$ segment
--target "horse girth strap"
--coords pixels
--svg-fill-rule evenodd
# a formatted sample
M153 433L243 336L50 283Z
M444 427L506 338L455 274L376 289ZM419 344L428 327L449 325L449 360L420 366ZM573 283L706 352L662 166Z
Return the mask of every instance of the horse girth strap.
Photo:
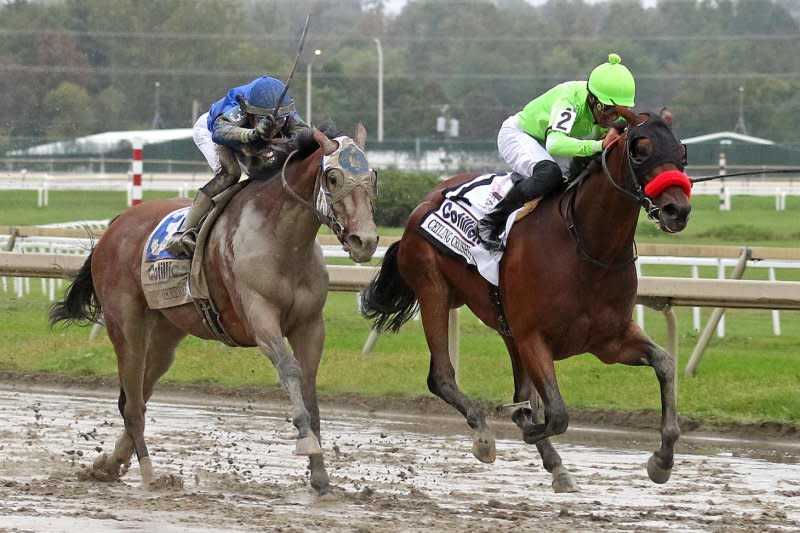
M196 308L201 315L205 325L216 338L227 345L235 347L242 346L233 339L222 324L221 318L214 305L206 282L204 257L209 235L217 219L230 201L248 182L238 182L213 198L215 206L203 220L197 239L197 245L192 258L189 282L191 295Z
M488 291L489 299L494 309L497 316L498 328L500 334L506 337L513 337L509 328L503 307L502 298L498 287L490 283L488 287Z
M217 339L229 346L234 347L241 347L246 345L240 344L233 339L224 327L222 323L221 318L214 305L210 299L195 299L194 302L196 307L203 317L203 321L206 326L214 335Z

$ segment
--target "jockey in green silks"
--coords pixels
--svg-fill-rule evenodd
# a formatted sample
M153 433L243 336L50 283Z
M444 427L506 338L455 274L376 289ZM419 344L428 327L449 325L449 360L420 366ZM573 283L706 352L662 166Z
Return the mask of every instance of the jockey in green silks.
M479 223L479 240L490 250L502 250L501 238L507 216L533 198L545 196L559 190L563 183L562 171L554 159L593 155L611 144L619 134L611 127L619 117L615 106L630 107L634 106L635 88L634 78L617 54L610 53L607 62L598 66L591 72L588 81L570 81L559 84L531 101L520 111L504 121L499 131L497 141L500 155L513 171L512 179L515 184L506 196Z

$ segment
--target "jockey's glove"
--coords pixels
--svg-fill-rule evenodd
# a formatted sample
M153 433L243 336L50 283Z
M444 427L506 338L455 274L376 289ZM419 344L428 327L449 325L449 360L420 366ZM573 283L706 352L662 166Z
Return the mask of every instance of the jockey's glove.
M253 130L250 140L251 143L265 141L269 141L274 135L276 123L274 117L271 115L267 115L258 122Z

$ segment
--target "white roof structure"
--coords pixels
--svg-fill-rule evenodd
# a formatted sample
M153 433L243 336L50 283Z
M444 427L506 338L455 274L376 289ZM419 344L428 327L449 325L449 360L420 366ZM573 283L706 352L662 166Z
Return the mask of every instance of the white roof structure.
M684 144L690 144L705 143L717 141L737 141L750 144L775 145L774 141L762 138L751 136L729 131L725 131L681 139Z
M91 135L70 140L44 144L24 149L7 152L7 156L37 156L87 154L99 155L130 147L134 140L139 140L145 145L192 138L192 128L182 128L178 129L136 130L107 132Z

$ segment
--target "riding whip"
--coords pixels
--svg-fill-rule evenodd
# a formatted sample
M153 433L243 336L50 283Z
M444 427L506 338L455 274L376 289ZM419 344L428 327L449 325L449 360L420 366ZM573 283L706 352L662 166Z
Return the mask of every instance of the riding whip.
M769 174L792 173L800 173L800 168L796 168L794 169L776 169L770 170L768 169L756 171L747 171L725 174L696 178L690 178L691 183L696 183L731 177L748 175Z
M287 79L282 93L277 101L273 114L273 116L277 116L278 111L287 92L290 84L295 74L297 66L303 50L306 37L308 32L310 20L310 14L308 14L305 21L294 62Z

